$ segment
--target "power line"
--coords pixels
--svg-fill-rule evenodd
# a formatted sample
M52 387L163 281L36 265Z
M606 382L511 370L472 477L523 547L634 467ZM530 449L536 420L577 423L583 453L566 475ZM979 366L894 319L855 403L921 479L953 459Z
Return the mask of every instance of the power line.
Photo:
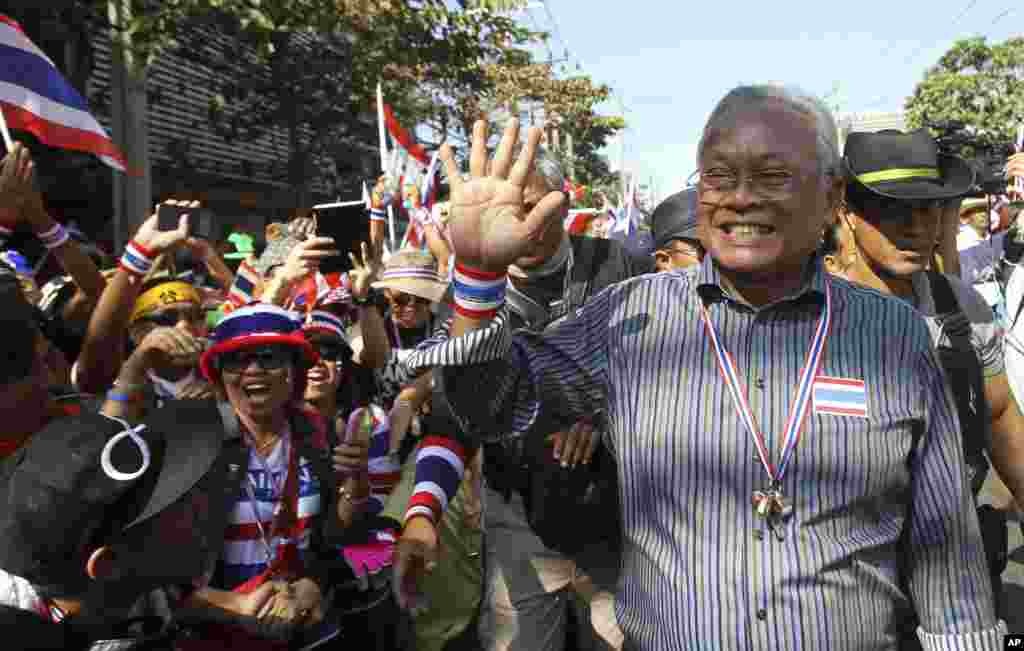
M957 27L960 22L973 7L977 4L978 0L970 0L961 12L955 16L951 23L953 28ZM935 40L926 46L923 42L905 59L904 64L906 66L910 65L913 60L915 60L926 47L934 46L939 41ZM864 108L868 109L873 108L889 101L890 96L881 96L869 104Z

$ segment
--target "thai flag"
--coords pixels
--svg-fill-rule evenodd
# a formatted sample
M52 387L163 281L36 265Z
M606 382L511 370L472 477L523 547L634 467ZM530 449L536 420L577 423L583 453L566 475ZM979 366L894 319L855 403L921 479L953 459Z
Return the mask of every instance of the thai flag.
M623 207L618 212L613 226L609 233L609 238L621 240L629 239L637 231L637 216L639 213L639 209L636 205L636 200L637 188L634 180L626 195Z
M252 267L247 262L243 261L239 266L237 273L230 291L228 295L228 299L231 304L237 308L257 300L259 290L262 280L260 274Z
M867 418L868 414L866 388L863 380L818 376L813 383L813 406L815 414L821 414Z
M17 22L0 13L0 105L9 127L30 132L42 142L53 147L86 152L96 155L106 164L123 172L127 170L124 156L90 112L86 102L59 72L54 64L25 34Z
M428 166L430 162L430 158L425 149L416 142L412 134L403 127L398 121L391 107L387 104L383 104L383 109L385 125L396 147L403 149L410 157L414 159L424 168Z

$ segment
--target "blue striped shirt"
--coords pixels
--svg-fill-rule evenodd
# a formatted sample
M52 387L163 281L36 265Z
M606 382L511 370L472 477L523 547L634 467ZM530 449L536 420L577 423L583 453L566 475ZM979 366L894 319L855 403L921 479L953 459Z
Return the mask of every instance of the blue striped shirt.
M1005 625L997 621L973 502L965 476L959 425L925 322L910 305L833 277L833 324L819 374L865 382L868 418L809 413L800 443L783 482L783 493L794 503L794 515L772 533L752 511L751 494L769 483L751 438L739 420L699 314L699 300L705 300L714 326L734 359L775 462L801 368L823 307L824 274L817 266L801 293L758 310L727 297L710 256L702 266L683 272L644 276L608 288L560 326L541 334L509 331L505 312L487 327L450 340L440 335L409 358L410 370L442 366L445 392L466 431L476 439L544 434L530 429L542 411L568 426L586 414L604 411L608 418L607 440L618 461L625 545L615 610L624 633L638 649L891 649L916 610L925 649L1001 649Z

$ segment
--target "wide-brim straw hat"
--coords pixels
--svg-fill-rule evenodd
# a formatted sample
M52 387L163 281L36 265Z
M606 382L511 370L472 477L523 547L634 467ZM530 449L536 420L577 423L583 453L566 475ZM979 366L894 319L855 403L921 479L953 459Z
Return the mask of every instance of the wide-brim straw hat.
M448 284L437 272L437 262L430 253L411 249L401 249L389 258L379 280L371 284L374 289L390 289L419 297L434 303L441 302L445 294Z

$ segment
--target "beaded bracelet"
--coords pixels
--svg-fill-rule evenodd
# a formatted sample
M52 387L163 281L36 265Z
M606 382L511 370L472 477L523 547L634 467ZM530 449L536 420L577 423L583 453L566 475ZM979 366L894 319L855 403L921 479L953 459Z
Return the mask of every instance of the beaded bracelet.
M507 274L502 272L488 272L467 267L457 262L454 269L453 280L455 311L460 315L479 320L493 318L504 303L507 285Z
M133 275L142 276L146 275L152 268L155 256L151 252L141 245L132 240L125 248L125 250L120 261L120 268Z
M61 246L69 240L69 233L60 223L56 223L49 229L41 233L36 233L37 237L47 250L52 250Z

